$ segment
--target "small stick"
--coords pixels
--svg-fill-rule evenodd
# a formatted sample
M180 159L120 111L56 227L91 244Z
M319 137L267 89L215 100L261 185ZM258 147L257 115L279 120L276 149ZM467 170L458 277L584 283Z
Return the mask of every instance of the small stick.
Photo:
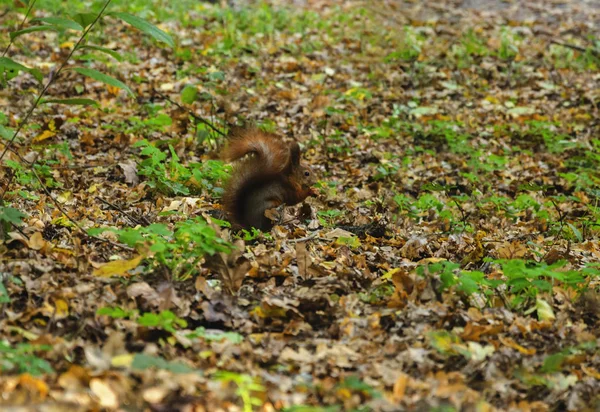
M590 48L586 48L579 46L561 42L556 40L551 39L550 41L553 45L554 44L568 48L584 53L588 51L589 50L594 56L599 57L600 57L600 52L594 49Z
M134 216L126 212L116 205L111 203L104 199L98 196L95 196L95 200L96 199L121 213L135 224L139 225L146 226L150 225L150 222L143 216L140 217L140 219L135 218Z
M302 238L294 239L290 239L289 242L296 243L305 241L310 240L316 237L319 233L318 229L317 231L315 231L309 235Z
M110 241L110 240L97 237L89 234L81 227L79 223L69 216L66 212L58 202L51 194L48 188L44 184L41 178L38 174L34 167L32 167L31 170L34 174L40 185L45 194L49 197L52 202L62 214L82 232L86 236L112 245L123 249L129 251L133 251L134 249L126 245Z
M172 100L167 96L153 89L153 92L165 100L176 106L181 109L187 111L195 120L200 122L206 125L221 136L225 136L227 135L212 124L203 118L197 115L189 109Z

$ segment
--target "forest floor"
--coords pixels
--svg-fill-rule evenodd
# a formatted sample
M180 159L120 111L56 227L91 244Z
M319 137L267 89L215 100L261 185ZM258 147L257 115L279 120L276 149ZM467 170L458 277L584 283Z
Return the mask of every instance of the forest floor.
M45 99L76 99L37 106L2 160L0 172L0 358L0 410L299 411L596 411L600 409L600 12L597 1L276 1L264 3L233 1L231 7L194 0L170 2L134 0L109 4L106 13L121 11L136 15L159 27L136 30L112 14L99 20L69 61L47 90ZM299 142L318 179L318 196L285 211L284 221L269 233L232 231L217 217L228 167L217 159L227 125L244 120ZM59 17L89 23L105 2L39 0L22 27L53 23L59 30L20 32L4 55L51 78L82 36L76 25L57 20L31 22L32 17ZM0 90L0 149L4 150L42 88L31 71L4 77ZM15 0L0 17L0 47L3 51L25 16L25 4ZM175 40L172 46L156 40L164 31Z

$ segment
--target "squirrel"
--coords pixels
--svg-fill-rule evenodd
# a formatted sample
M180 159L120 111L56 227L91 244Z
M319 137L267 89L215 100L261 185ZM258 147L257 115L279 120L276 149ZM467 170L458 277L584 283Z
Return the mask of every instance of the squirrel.
M265 231L271 230L273 222L264 215L266 210L285 204L289 206L297 204L316 194L312 186L315 181L311 168L300 161L300 148L297 142L287 145L276 134L265 132L253 126L244 128L234 126L229 132L227 144L222 153L223 159L230 162L236 161L231 177L225 186L222 201L225 212L235 225L247 229L253 227Z

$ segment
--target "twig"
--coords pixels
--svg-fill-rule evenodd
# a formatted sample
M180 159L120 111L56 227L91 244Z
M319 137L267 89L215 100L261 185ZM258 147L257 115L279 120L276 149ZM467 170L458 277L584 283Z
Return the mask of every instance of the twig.
M106 167L106 168L110 167L115 166L114 163L107 163L103 164L99 164L77 165L70 165L62 166L50 165L48 166L54 170L72 170L89 169Z
M94 26L100 18L112 0L107 0L102 9L95 19L86 29L70 52L66 59L64 59L56 72L52 75L50 75L48 81L32 105L23 119L19 124L12 137L6 145L3 152L0 155L0 161L2 160L7 152L12 146L17 136L25 124L27 124L33 112L53 82L59 75L81 43L88 33ZM27 148L29 145L29 141L26 146Z
M600 57L600 52L592 48L587 48L579 46L561 42L553 39L551 39L550 42L557 45L575 50L584 53L588 51L594 55L596 57Z
M42 189L46 195L63 215L78 229L86 236L112 245L129 251L133 251L134 249L128 246L95 236L89 234L81 227L79 223L69 216L60 204L51 194L48 188L44 184L41 178L38 174L34 167L32 167L31 170L36 178L40 184Z
M22 20L17 29L17 31L21 30L31 11L37 0L33 0L29 5L25 15ZM12 37L9 43L2 54L3 58L7 53L13 43L13 39ZM3 16L8 13L8 8L6 12L1 16Z
M215 132L222 136L226 136L226 133L225 133L203 118L197 115L189 109L172 100L167 96L159 92L155 89L152 91L163 99L176 106L182 110L187 111L195 120L204 124L211 128Z
M151 224L144 216L141 216L139 220L133 216L127 212L126 212L116 205L111 203L106 200L101 198L98 195L94 198L96 199L121 213L135 224L140 225L147 226Z
M28 111L23 119L19 124L12 137L6 145L0 157L0 162L9 150L10 150L23 126L28 123L29 119L41 100L60 73L89 32L95 25L102 16L104 12L112 0L107 0L103 7L94 20L85 30L65 60L64 59L55 73L50 75L46 84ZM53 197L41 178L35 169L35 164L37 160L37 156L32 162L27 162L18 152L13 151L24 164L28 165L39 183L42 189L61 213L80 231L86 236L132 252L134 249L128 246L105 239L90 235L72 218L66 212L58 202ZM14 173L13 173L0 197L0 204L2 204L3 199L13 179ZM36 1L33 1L28 12L31 8ZM6 49L5 53L7 52L11 42ZM26 147L31 143L27 142Z
M310 240L316 237L319 233L318 229L317 231L315 231L309 235L305 237L296 239L290 239L289 242L294 243L302 242L305 241Z

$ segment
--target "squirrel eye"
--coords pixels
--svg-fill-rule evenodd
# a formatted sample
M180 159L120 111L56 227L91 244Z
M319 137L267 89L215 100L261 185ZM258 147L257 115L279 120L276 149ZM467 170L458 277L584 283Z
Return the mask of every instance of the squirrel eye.
M306 177L310 176L310 172L309 171L305 171L304 174Z

